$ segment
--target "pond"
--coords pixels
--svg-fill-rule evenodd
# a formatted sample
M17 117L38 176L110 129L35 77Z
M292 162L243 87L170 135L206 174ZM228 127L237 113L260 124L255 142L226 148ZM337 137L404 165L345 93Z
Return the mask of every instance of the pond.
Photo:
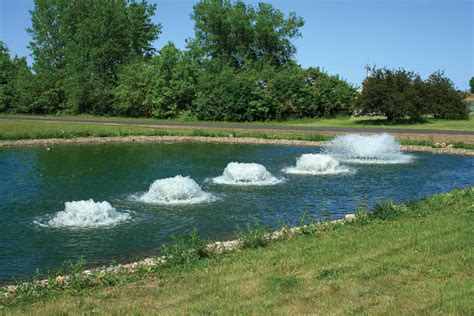
M148 144L67 145L51 147L5 148L0 150L0 283L5 283L13 277L25 277L38 268L44 271L58 268L62 262L83 257L91 265L107 264L113 261L130 261L159 251L162 245L171 241L173 235L182 235L195 228L203 236L215 239L224 239L232 237L236 229L258 221L276 228L280 221L297 225L304 211L312 218L341 218L361 204L373 205L376 200L408 201L455 188L474 185L474 159L468 157L415 153L405 154L378 148L376 143L365 146L376 159L358 159L365 153L347 154L347 143L361 145L358 139L344 139L346 151L337 151L313 147L295 147L268 145L235 145L194 143ZM324 151L332 155L316 155Z

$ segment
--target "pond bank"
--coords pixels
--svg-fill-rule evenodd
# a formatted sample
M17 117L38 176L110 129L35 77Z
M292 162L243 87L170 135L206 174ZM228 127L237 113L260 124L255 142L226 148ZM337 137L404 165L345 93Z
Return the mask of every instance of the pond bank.
M93 144L116 143L161 143L186 142L209 143L240 144L264 144L277 145L300 146L314 146L319 147L327 144L327 142L319 141L291 140L262 138L240 137L213 137L191 136L119 136L117 137L84 137L65 139L60 138L44 139L5 140L0 142L0 147L44 146L68 144ZM470 156L474 156L474 150L460 148L446 147L434 148L429 146L411 145L402 145L402 150L414 152L426 152L434 154L444 154Z
M398 205L384 203L369 213L358 213L355 218L346 221L312 228L276 242L243 246L243 250L209 257L193 251L194 257L188 257L189 252L180 252L187 260L169 266L153 265L150 259L136 273L128 273L126 268L122 273L107 272L102 273L78 271L66 287L66 277L58 275L51 278L45 288L31 283L22 285L20 291L0 296L0 314L83 314L93 312L100 314L144 314L152 309L167 314L184 314L213 311L220 314L231 314L237 311L247 314L310 314L317 310L324 314L335 312L342 314L356 311L373 314L384 314L397 309L404 314L420 310L430 313L472 314L470 289L473 283L469 277L472 269L472 256L468 256L470 247L470 214L474 196L473 187L432 196L419 201ZM83 274L88 275L84 283Z

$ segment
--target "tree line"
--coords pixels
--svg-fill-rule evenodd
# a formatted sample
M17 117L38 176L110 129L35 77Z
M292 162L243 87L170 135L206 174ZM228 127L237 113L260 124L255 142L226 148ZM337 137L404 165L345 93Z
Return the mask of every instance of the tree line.
M171 42L157 51L152 44L162 33L161 25L152 21L157 7L144 1L128 0L37 0L31 13L32 25L28 32L31 37L30 47L34 64L29 68L24 57L11 57L5 44L0 42L0 112L46 114L88 114L165 118L191 118L207 120L251 121L311 117L330 117L352 113L354 110L383 113L390 119L433 114L438 117L458 118L464 115L447 115L442 111L435 112L429 109L440 100L432 98L428 107L422 95L430 95L435 89L429 89L431 78L426 81L418 104L409 98L419 86L415 75L404 71L374 70L364 82L361 93L352 85L337 76L330 75L318 68L304 68L296 63L294 40L302 35L300 31L305 21L293 12L286 15L268 3L260 3L256 6L248 5L241 1L219 0L201 0L193 7L194 37L187 40L186 49L180 50ZM440 86L453 95L460 95L449 80L439 72ZM424 111L405 110L411 107L422 107ZM392 80L404 75L409 81ZM381 106L397 109L388 111L382 110ZM443 102L452 102L451 98L442 98Z

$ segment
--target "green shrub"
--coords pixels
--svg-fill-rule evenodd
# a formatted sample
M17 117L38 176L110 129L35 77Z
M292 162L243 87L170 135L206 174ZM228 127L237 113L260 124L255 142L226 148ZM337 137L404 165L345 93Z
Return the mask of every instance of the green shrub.
M253 248L264 247L269 243L270 239L268 236L270 230L268 226L262 226L258 220L253 228L250 224L247 224L246 229L243 230L239 229L236 234L238 239L242 240L243 247L248 248Z
M368 219L371 220L389 220L398 217L403 210L404 210L404 206L403 204L399 205L396 205L390 201L386 201L382 202L378 201L372 211L372 212L368 213Z
M389 121L405 120L420 121L424 115L431 115L435 118L448 119L467 119L469 113L467 106L464 102L464 94L456 90L451 80L445 76L443 72L439 71L433 73L426 80L422 80L418 74L401 69L394 70L386 69L378 69L374 68L370 69L370 75L364 80L362 92L357 101L357 109L364 114L382 114L386 116Z
M364 80L362 92L357 103L357 107L363 114L382 114L386 116L389 121L393 121L408 118L421 118L421 116L429 112L422 102L421 93L422 82L418 74L401 69L394 70L386 69L380 69L372 68L369 76Z
M190 263L194 261L207 256L207 252L205 251L205 247L208 243L208 242L199 238L196 228L187 235L183 236L173 237L174 241L172 245L164 245L162 248L162 252L166 259L166 264L171 266L175 265L180 264Z
M262 67L239 70L227 66L215 73L204 71L199 75L197 87L197 96L194 102L193 110L197 119L206 120L248 121L283 120L294 118L332 116L349 113L353 107L356 91L351 85L335 76L331 76L317 69L312 68L305 70L298 66L278 67L267 65Z

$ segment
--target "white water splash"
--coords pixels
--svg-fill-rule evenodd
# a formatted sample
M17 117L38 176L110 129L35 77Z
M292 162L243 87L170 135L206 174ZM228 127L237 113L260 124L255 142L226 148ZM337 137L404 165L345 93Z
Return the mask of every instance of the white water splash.
M283 169L282 171L289 174L296 174L319 175L332 175L344 173L350 173L354 171L346 167L340 165L340 164L337 160L330 156L325 154L304 154L298 158L297 157L296 166Z
M204 192L196 182L188 176L186 177L179 175L172 178L160 179L153 182L147 192L137 198L138 200L146 203L170 205L183 204L195 204L215 201L217 199L210 193Z
M260 185L258 186L267 185L274 185L282 182L285 180L274 177L263 165L255 163L246 163L230 162L224 170L223 175L216 177L212 179L213 182L218 184L239 185Z
M100 202L96 202L92 199L84 200L68 202L65 202L65 207L64 211L57 212L54 217L45 223L37 221L34 222L42 227L65 228L90 228L110 226L130 219L130 214L119 212L106 201Z
M326 147L325 152L326 153L341 161L350 163L373 164L397 164L408 163L413 160L413 156L401 152L400 145L394 137L385 133L384 134L372 135L351 134L337 137Z

